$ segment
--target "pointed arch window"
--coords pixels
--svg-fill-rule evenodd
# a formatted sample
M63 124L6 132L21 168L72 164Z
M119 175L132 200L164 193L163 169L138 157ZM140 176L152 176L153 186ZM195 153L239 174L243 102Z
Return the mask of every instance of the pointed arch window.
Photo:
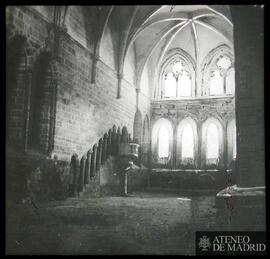
M189 122L184 126L182 136L182 153L181 151L182 156L182 160L186 158L190 158L193 159L194 157L194 135L192 127Z
M213 123L210 123L207 129L206 144L206 159L212 161L210 160L214 160L218 159L219 155L219 134L217 126Z
M234 95L235 91L235 72L234 68L232 68L227 71L226 80L226 94L233 95Z
M223 90L224 82L223 78L220 73L219 69L217 69L211 73L210 78L210 95L221 95L223 94Z
M165 83L164 90L164 97L167 98L175 97L176 95L176 80L173 73L171 72L170 72L166 74L164 78Z
M180 74L178 78L178 88L179 96L182 97L190 97L192 93L191 75L186 71L182 71L184 72Z
M158 135L158 154L159 158L165 158L169 157L169 140L170 142L169 133L170 135L168 128L164 125L162 125L159 130Z
M164 75L164 98L176 98L191 97L192 95L192 78L191 73L188 68L186 62L180 59L177 59L172 62L166 67L166 71Z
M212 96L218 96L226 94L231 95L235 94L234 93L235 83L234 73L233 62L229 56L225 55L221 55L217 57L219 58L214 59L210 70L209 87L209 95Z

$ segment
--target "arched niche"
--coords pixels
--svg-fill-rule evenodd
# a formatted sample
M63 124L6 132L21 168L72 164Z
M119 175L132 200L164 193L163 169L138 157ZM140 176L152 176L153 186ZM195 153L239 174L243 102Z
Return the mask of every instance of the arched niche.
M202 125L202 133L201 154L201 162L202 166L212 166L214 165L218 167L223 166L223 159L224 147L223 138L224 140L223 133L223 128L221 122L217 119L213 117L211 117L206 120ZM215 149L218 145L217 155L214 157L208 157L208 155L213 155L210 153L215 153Z
M25 103L26 81L26 72L28 68L27 56L26 51L27 43L25 37L20 35L16 35L7 42L6 57L6 124L7 140L10 144L15 145L21 147L23 146L24 132L24 119Z
M141 110L137 110L135 114L134 120L133 131L133 139L135 143L140 144L141 144L142 140L143 123L142 119L142 115L140 111Z
M51 54L48 52L42 52L37 59L34 65L32 76L30 92L29 90L28 95L28 102L29 112L30 113L26 114L28 122L26 126L27 138L27 144L28 148L40 151L44 153L49 153L52 148L52 141L54 133L53 129L55 120L54 116L55 102L55 86L53 78L53 68L51 65Z
M198 161L198 139L197 124L194 119L190 117L186 117L180 122L177 128L177 135L176 164L178 167L182 165L197 165ZM188 146L192 144L192 147Z
M152 129L152 144L151 148L152 152L152 161L156 164L163 164L167 165L171 163L172 163L173 157L173 126L169 119L161 118L155 122ZM163 155L167 155L164 158ZM161 152L163 153L165 154L161 154ZM166 143L163 142L165 141ZM164 145L163 147L161 146Z
M142 147L142 154L143 154L142 158L142 162L147 165L148 161L150 145L150 134L149 119L147 115L145 115L143 123L143 131L141 147Z

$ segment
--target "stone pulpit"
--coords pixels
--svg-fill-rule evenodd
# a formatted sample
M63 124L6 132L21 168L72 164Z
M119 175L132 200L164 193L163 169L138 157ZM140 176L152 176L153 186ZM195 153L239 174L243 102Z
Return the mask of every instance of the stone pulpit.
M134 161L138 160L139 154L139 145L135 143L121 143L119 146L119 158L118 156L119 162L119 167L120 183L121 195L126 196L127 196L128 188L127 184L128 180L128 173L132 168Z

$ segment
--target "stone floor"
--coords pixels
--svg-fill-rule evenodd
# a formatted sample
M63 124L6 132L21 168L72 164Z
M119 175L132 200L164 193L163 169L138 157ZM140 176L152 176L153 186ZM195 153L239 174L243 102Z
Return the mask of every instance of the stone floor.
M38 209L27 203L15 207L7 203L6 216L6 254L13 254L170 254L193 255L195 250L195 230L215 230L215 195L201 195L194 196L182 194L137 193L130 197L108 197L84 199L71 198L64 201L50 202L43 204L37 204Z

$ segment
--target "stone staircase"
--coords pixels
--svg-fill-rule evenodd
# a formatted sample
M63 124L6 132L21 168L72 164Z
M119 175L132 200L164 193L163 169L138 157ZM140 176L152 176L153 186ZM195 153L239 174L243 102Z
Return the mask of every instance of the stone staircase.
M92 148L90 148L86 154L82 155L80 160L78 154L73 154L71 158L71 162L70 167L72 177L73 175L71 197L95 197L101 195L101 187L104 182L104 173L107 178L115 178L114 175L113 163L114 159L118 156L120 143L130 143L131 139L126 127L124 126L121 131L120 127L116 128L115 124L108 132L104 134ZM107 173L109 169L110 173Z

